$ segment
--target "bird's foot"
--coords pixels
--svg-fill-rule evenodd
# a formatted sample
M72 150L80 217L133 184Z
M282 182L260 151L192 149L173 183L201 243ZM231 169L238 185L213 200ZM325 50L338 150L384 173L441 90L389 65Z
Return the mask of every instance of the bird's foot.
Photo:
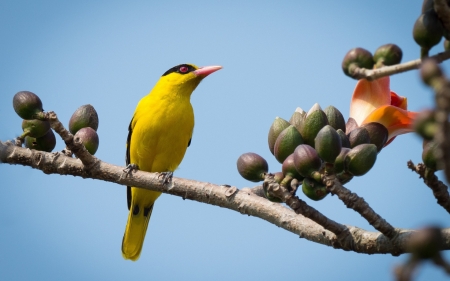
M128 164L126 168L124 170L123 168L123 172L127 175L125 176L128 176L134 171L138 170L138 166L135 164Z
M167 184L171 182L173 177L173 172L169 171L167 172L161 172L158 177L158 178L162 178L162 180L163 184Z

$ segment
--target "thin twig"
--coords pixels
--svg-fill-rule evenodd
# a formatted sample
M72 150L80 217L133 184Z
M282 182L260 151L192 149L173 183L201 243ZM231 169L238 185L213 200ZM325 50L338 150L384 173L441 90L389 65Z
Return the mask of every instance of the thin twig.
M430 172L426 174L426 167L422 162L416 165L410 160L407 164L408 168L415 172L422 178L424 182L433 192L434 197L437 199L437 203L443 207L450 214L450 196L448 191L448 187L441 181L438 178L435 174Z
M337 195L338 197L347 207L352 209L357 212L364 218L376 229L382 233L390 239L394 239L398 233L396 229L372 209L364 199L346 188L332 175L326 177L325 182L328 190L333 194Z

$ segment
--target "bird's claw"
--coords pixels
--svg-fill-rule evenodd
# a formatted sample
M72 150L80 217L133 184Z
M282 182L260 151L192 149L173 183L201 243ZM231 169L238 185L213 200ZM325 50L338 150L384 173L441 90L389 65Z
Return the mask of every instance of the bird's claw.
M162 180L163 184L167 184L171 182L173 177L173 172L169 171L167 172L161 172L158 177L159 179L162 178Z
M128 164L126 168L122 170L124 171L123 172L127 175L126 176L130 175L133 171L138 170L138 166L135 164Z

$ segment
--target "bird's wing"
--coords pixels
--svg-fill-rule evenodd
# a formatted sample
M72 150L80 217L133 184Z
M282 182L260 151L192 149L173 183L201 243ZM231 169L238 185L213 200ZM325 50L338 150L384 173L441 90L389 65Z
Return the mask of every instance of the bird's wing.
M132 127L133 119L132 117L128 130L129 130L127 139L126 150L126 165L128 166L130 163L130 148L132 132ZM127 186L127 202L128 210L130 209L131 203L131 187L129 186Z

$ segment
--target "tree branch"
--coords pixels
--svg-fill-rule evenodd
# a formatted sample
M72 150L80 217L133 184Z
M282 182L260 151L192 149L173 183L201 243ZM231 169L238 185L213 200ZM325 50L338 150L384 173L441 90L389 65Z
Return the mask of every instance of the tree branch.
M426 166L420 162L417 166L410 160L407 164L409 169L418 174L422 178L424 182L433 192L434 197L437 199L437 203L443 207L450 214L450 196L448 191L448 187L441 181L439 180L437 176L433 173L426 172Z
M349 72L352 74L352 78L357 79L366 79L372 81L385 76L389 76L416 69L420 68L423 59L418 59L411 61L405 63L373 69L368 69L356 67L352 67ZM450 59L450 51L445 51L447 52L442 52L430 57L435 59L439 63L448 59Z
M35 168L40 170L47 174L53 174L70 175L107 181L123 185L134 186L162 192L180 197L226 208L251 216L258 217L311 241L325 245L339 248L335 242L337 238L332 232L326 230L314 222L300 215L280 204L272 202L256 195L249 189L239 190L235 187L220 186L209 183L177 178L173 178L171 185L162 185L157 173L149 173L141 171L136 171L127 177L123 167L109 164L93 157L96 164L87 169L79 159L75 159L58 152L50 153L28 149L16 146L12 142L0 142L0 162L11 164L18 164ZM351 226L345 226L351 235L353 243L351 248L347 247L342 249L368 254L383 253L388 253L396 255L407 252L406 243L414 230L399 229L397 238L391 240L379 232L370 232L360 228ZM442 230L444 241L442 250L450 250L450 228Z

